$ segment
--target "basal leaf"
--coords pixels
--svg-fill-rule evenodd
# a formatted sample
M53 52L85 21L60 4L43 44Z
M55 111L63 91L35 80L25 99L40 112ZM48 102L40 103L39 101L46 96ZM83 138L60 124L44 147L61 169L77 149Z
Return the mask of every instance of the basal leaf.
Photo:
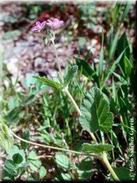
M97 130L101 130L105 132L109 131L112 127L113 120L112 117L112 113L110 112L110 108L109 103L107 98L100 89L99 89L95 87L94 89L93 87L91 91L87 93L83 102L81 105L80 109L82 114L81 113L80 119L80 123L84 130L86 130L90 132L96 132Z
M91 153L102 153L104 151L111 151L113 147L111 144L94 144L84 143L82 147L82 149L84 152Z

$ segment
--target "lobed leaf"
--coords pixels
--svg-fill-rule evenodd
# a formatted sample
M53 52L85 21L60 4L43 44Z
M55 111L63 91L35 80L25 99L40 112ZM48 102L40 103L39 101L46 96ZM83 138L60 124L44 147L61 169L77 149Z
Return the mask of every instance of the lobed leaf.
M100 130L104 132L108 132L112 127L113 120L112 115L111 111L110 113L110 108L108 99L107 98L99 89L95 87L94 89L93 87L91 91L87 93L83 102L81 105L80 109L82 114L81 113L80 119L80 123L84 130L86 130L90 132L95 132L98 130Z

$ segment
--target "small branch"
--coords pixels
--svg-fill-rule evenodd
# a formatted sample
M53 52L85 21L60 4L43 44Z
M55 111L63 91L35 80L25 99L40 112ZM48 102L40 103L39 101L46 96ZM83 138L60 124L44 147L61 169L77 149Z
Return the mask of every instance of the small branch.
M81 152L76 151L62 148L50 146L42 144L41 144L34 142L26 140L18 136L11 130L10 131L13 136L21 141L22 141L31 145L39 146L40 147L52 149L56 150L63 151L76 154L83 155L85 154L87 157L87 153ZM94 154L89 154L91 155L95 157L97 156Z

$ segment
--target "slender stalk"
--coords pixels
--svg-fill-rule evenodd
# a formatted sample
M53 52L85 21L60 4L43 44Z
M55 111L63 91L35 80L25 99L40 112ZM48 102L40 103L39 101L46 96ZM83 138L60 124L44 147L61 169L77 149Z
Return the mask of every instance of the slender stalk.
M63 88L65 89L63 90L69 98L75 108L79 115L80 117L81 113L81 112L78 106L70 93L67 88Z
M119 181L119 179L115 172L114 171L111 165L108 160L106 152L103 152L100 160L102 161L102 162L107 168L110 172L114 180Z
M48 148L56 150L63 151L76 154L82 155L86 154L84 155L87 155L87 153L81 152L76 151L62 148L51 146L46 145L37 143L35 142L29 141L22 138L18 136L11 130L10 131L13 136L21 141L22 141L31 145L40 146L38 147ZM94 154L90 154L92 155L96 157L96 155Z
M56 63L59 71L59 76L62 82L63 82L63 76L61 70L60 63L59 65L59 60L56 47L55 43L54 39L55 41L55 34L53 31L52 34L53 35L51 39L51 41L53 45L54 51L56 57L55 61L56 59Z

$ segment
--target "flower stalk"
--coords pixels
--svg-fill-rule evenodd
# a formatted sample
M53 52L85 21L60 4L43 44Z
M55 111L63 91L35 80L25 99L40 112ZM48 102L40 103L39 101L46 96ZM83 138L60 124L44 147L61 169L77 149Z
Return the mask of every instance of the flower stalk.
M51 39L52 44L53 46L56 59L55 58L56 62L59 72L59 76L62 82L63 82L63 76L61 70L60 63L59 65L59 60L56 48L55 41L55 34L53 31L52 34L53 35Z

